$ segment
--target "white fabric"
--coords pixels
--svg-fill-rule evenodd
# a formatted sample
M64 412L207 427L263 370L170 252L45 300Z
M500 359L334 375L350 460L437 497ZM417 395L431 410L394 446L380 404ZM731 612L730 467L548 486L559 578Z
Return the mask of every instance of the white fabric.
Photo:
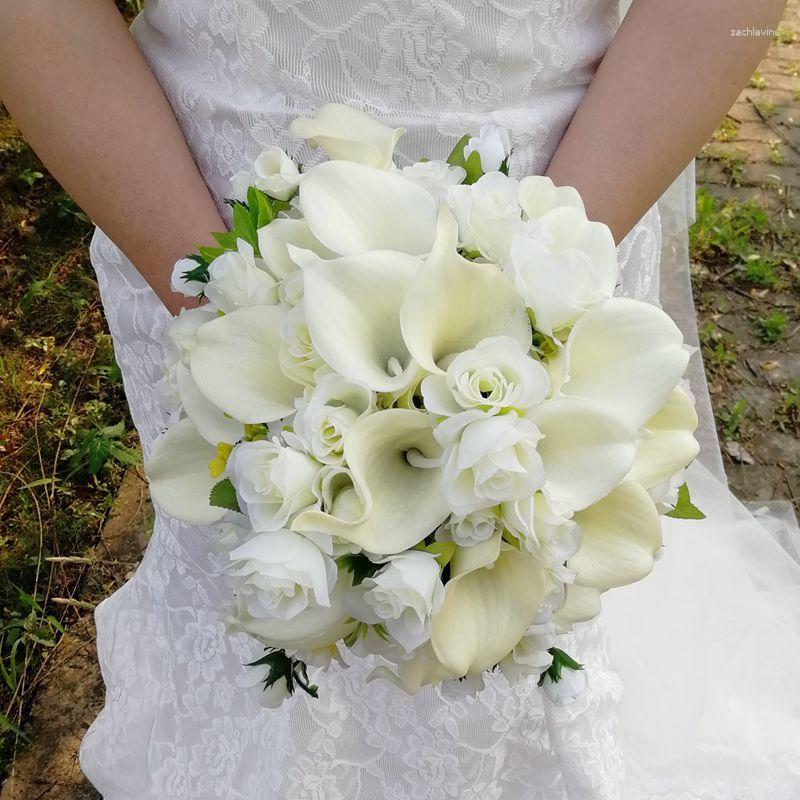
M151 543L133 579L97 608L98 650L107 690L105 707L87 734L81 752L82 768L107 800L207 800L446 800L783 800L800 796L800 696L792 676L800 657L800 567L703 467L691 475L695 493L711 519L704 523L668 523L666 552L652 579L608 597L604 621L581 625L566 648L589 666L590 690L574 705L559 709L545 702L534 681L512 688L497 674L474 699L455 690L425 689L412 699L385 683L364 683L373 663L358 661L320 677L320 701L298 696L278 711L264 711L235 683L255 653L250 641L225 635L218 610L228 599L220 587L206 529L187 527L158 514ZM445 156L455 137L490 120L508 128L515 146L511 169L518 176L543 170L617 25L615 0L152 0L133 30L175 108L201 169L221 204L230 176L248 164L264 144L278 144L307 163L317 158L287 136L287 122L332 100L351 103L409 131L398 148L402 159ZM133 267L100 231L92 244L92 256L133 416L146 452L167 422L155 390L168 314ZM660 251L672 252L678 274L686 275L686 251L668 218L669 203L651 210L620 248L624 294L657 301ZM712 472L718 459L712 428L704 445ZM691 321L685 290L675 305ZM699 369L695 391L707 402Z

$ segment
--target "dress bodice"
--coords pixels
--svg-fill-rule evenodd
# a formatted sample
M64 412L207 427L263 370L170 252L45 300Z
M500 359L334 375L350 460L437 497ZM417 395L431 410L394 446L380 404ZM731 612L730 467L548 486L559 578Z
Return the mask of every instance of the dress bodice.
M323 102L336 101L356 105L409 131L399 146L400 159L445 156L455 138L491 120L508 128L516 150L511 168L522 174L543 170L590 81L618 23L618 0L151 0L134 26L134 34L175 108L200 167L218 198L227 191L227 178L255 156L262 145L276 143L307 161L314 157L286 136L287 122L295 116L313 113Z

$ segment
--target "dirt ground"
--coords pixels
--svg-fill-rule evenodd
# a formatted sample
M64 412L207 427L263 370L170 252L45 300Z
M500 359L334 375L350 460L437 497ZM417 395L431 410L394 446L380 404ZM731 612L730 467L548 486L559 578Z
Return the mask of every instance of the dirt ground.
M785 499L800 504L800 301L800 7L800 0L791 0L782 27L768 55L722 125L698 157L698 222L692 234L693 279L703 350L725 461L732 487L743 500ZM146 543L152 516L141 472L133 468L127 472L97 546L79 554L87 563L75 620L45 662L35 705L24 728L30 744L17 737L17 758L0 795L0 800L86 800L100 797L83 779L76 758L81 736L102 705L103 687L95 657L91 608L131 573Z

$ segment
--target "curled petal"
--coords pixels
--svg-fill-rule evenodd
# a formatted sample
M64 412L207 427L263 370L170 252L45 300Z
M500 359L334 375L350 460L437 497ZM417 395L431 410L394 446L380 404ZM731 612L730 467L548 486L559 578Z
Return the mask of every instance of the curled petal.
M344 161L331 161L315 166L304 176L300 191L300 209L314 236L328 248L341 255L356 255L375 250L393 250L414 255L426 254L433 244L436 224L435 202L426 190L400 175Z
M215 445L221 442L233 444L239 441L243 434L243 427L241 423L228 417L208 400L198 389L189 369L180 362L177 366L177 383L182 406L187 416L191 419L200 435L210 443Z
M554 507L575 510L585 508L608 494L625 476L633 465L636 454L635 433L620 418L603 408L578 398L562 398L541 404L530 417L544 435L537 447L543 463L546 479L544 494Z
M256 423L277 420L294 411L294 400L303 392L299 385L285 376L279 365L280 330L283 314L280 308L271 306L243 308L213 320L197 330L195 347L191 354L190 366L193 379L204 396L215 406L240 423Z
M258 238L259 248L262 258L272 275L279 279L283 279L287 277L298 269L287 250L289 245L312 251L322 258L332 258L335 254L319 242L305 221L300 219L278 218L258 230Z
M640 427L662 407L683 376L691 353L684 345L681 332L667 314L651 304L626 298L611 298L591 308L575 324L566 343L567 380L560 390L566 395L586 398L605 405L625 419L635 428Z
M576 623L588 621L598 616L601 610L601 592L597 589L572 583L565 586L565 601L556 613L555 618L562 627L569 629Z
M487 337L508 336L515 340L527 351L532 343L532 331L523 300L507 277L495 265L468 261L456 253L458 228L450 212L444 206L439 213L436 242L424 266L418 273L406 296L400 315L401 326L406 345L416 361L429 372L443 373L439 363L444 357L470 349Z
M170 516L190 524L208 525L224 517L225 509L213 507L209 504L210 491L220 478L211 478L208 465L216 456L216 448L200 436L191 420L183 419L163 433L155 442L149 455L145 460L145 472L148 478L151 496L155 504Z
M655 554L662 544L660 519L655 504L645 489L637 483L623 482L600 502L576 514L574 519L580 526L582 541L579 551L568 562L568 567L577 573L576 583L602 591L630 584L642 579L652 571Z
M679 386L672 393L667 402L645 425L645 430L649 437L640 442L633 467L627 478L649 488L656 486L669 479L677 472L689 465L699 452L699 445L693 434L698 424L698 419L692 398Z
M316 350L329 366L350 380L361 382L374 391L400 392L407 388L415 376L416 369L403 339L399 319L400 309L407 291L420 266L419 260L402 252L380 251L324 261L309 252L292 249L293 256L303 268L305 306L309 332Z
M528 553L506 545L491 568L484 567L462 573L446 583L444 603L440 611L433 615L431 641L434 652L446 671L459 676L478 673L491 668L509 654L525 633L537 613L544 594L544 578L542 570Z
M351 471L355 492L361 500L361 513L356 516L339 517L317 510L303 511L295 519L291 527L297 531L322 531L354 543L374 554L395 554L414 546L432 532L450 513L439 491L440 470L436 467L412 466L406 454L414 450L424 459L437 459L442 453L433 436L429 416L425 413L403 409L389 409L361 418L349 429L344 445L345 460Z

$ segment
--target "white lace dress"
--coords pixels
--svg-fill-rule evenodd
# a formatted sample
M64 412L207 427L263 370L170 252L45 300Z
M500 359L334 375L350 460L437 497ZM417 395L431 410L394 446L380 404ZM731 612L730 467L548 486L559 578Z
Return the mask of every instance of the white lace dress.
M800 569L702 467L694 472L695 492L715 521L667 531L667 553L653 579L607 602L606 622L581 625L568 649L590 666L590 691L565 709L546 704L534 681L514 688L496 674L476 697L428 687L412 698L385 683L364 683L372 664L358 661L327 674L318 702L301 693L277 711L263 711L235 683L255 652L250 641L226 636L218 609L224 604L206 529L192 528L157 514L152 541L133 579L97 608L98 652L107 688L106 706L87 734L81 752L82 769L107 800L207 800L563 800L723 800L787 800L800 796L800 699L790 674L800 655ZM151 0L133 31L174 107L198 164L221 205L230 179L267 144L277 144L309 164L316 157L287 135L288 121L333 100L356 105L409 132L400 142L400 158L444 157L456 137L490 120L507 128L515 145L511 168L517 176L543 171L619 22L615 0ZM99 230L91 253L133 416L145 453L167 422L155 392L168 314L131 264ZM621 247L624 293L656 301L662 243L659 209L653 208ZM718 464L718 453L708 447L708 464Z

